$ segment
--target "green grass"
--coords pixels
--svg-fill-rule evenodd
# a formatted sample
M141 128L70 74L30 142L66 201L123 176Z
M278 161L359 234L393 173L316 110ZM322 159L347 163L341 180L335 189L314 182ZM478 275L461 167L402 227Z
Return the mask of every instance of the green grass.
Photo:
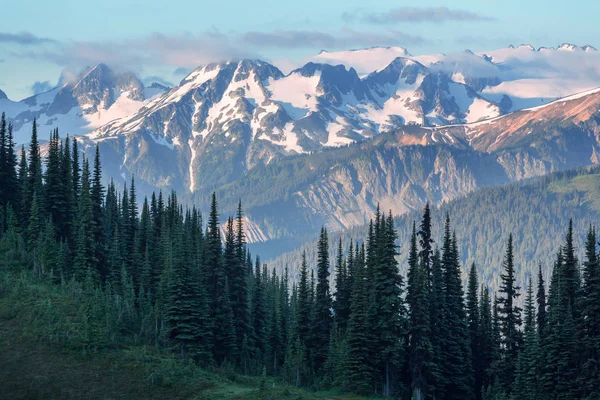
M124 345L119 348L106 349L93 351L77 345L77 304L67 290L51 283L41 282L31 278L29 273L0 272L0 399L221 399L225 400L246 399L278 400L283 399L301 400L324 399L359 399L336 393L313 393L289 386L278 380L267 378L263 391L259 390L261 378L241 376L232 372L203 370L188 362L174 357L169 353L148 346ZM0 271L5 267L0 263Z
M578 192L582 195L585 202L593 209L600 212L600 174L590 174L588 175L580 175L566 180L554 182L548 186L548 191L562 194L574 192Z

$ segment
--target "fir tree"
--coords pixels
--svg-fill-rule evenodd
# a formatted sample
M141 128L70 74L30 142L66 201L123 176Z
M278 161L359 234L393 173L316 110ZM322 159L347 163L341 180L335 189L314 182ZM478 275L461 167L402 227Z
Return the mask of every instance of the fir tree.
M441 335L447 334L442 345L445 378L447 382L445 387L446 399L474 399L473 386L473 372L471 362L469 335L464 304L464 293L462 287L461 276L456 239L455 235L450 236L450 223L449 216L446 216L442 264L444 278L444 291L446 320L444 320L445 328Z
M587 236L585 247L585 261L583 267L583 279L584 277L582 307L583 320L582 328L584 336L584 345L583 364L581 368L582 373L580 379L584 394L588 398L600 397L600 266L596 249L596 245L597 241L595 228L590 227Z
M537 324L538 334L541 340L544 334L546 322L546 298L545 287L541 263L538 267L538 273L537 292L536 296L537 308Z
M413 232L411 238L408 263L407 286L407 294L406 299L409 310L409 335L410 339L409 358L411 377L411 388L418 400L426 398L429 393L429 385L430 371L433 355L433 348L430 339L429 299L428 292L429 283L428 272L424 259L419 257L417 250L417 238L416 227L413 222Z
M321 370L325 362L329 348L329 342L331 333L332 321L331 309L332 305L332 300L329 285L329 267L328 238L326 229L322 227L318 247L317 276L317 281L315 295L315 306L314 313L312 350L314 355L314 366L317 373Z
M483 379L483 372L479 364L480 364L481 356L479 352L480 344L479 331L479 316L480 316L477 291L479 286L478 282L477 271L474 263L473 262L469 274L467 288L467 305L466 309L467 313L467 320L469 333L469 337L471 348L472 366L475 373L475 381L474 392L477 398L481 390L481 383Z
M522 337L519 328L522 322L521 317L521 308L516 305L516 299L520 296L519 292L519 288L516 284L514 260L513 247L513 239L511 233L508 240L506 252L504 260L504 272L501 276L501 283L499 291L501 296L498 298L499 312L503 342L503 350L501 372L501 379L505 392L509 394L515 377L516 363L517 361Z

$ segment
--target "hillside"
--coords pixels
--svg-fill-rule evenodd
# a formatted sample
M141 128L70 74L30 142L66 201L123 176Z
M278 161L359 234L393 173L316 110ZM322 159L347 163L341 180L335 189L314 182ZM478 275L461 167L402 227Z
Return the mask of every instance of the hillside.
M0 370L1 391L0 399L80 399L84 398L121 399L221 399L225 400L246 399L292 399L297 400L336 399L334 394L318 395L289 386L273 378L266 379L264 391L260 389L260 377L245 377L228 370L203 370L166 352L161 352L150 346L124 344L116 348L90 349L81 340L81 334L85 329L83 320L78 320L81 310L81 295L73 285L61 287L32 277L31 272L16 274L3 268L0 274Z
M572 218L576 232L585 233L589 224L597 224L600 218L600 166L555 173L517 183L483 189L433 208L432 217L437 245L441 240L444 214L449 213L459 241L463 272L475 261L482 283L497 289L502 263L503 251L508 235L512 232L515 238L515 246L517 281L523 283L537 267L540 262L548 275L555 257L555 249L562 243L570 217ZM302 251L306 251L310 266L316 265L316 235L308 243L295 250L269 260L269 265L281 270L287 264L292 270L292 276L296 276L297 261ZM422 211L414 211L394 219L399 235L401 269L405 272L410 230L413 221L419 223ZM364 238L368 227L361 225L341 233L333 233L329 251L333 257L340 237L346 249L350 239ZM577 251L582 254L585 236L576 237ZM257 245L256 250L264 254L269 248Z

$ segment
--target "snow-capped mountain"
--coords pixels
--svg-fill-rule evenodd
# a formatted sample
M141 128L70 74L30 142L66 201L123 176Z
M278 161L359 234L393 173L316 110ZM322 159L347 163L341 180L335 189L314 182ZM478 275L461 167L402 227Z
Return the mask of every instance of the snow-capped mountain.
M300 159L282 159L264 167L249 171L244 177L217 189L217 195L226 211L233 214L238 198L248 199L248 214L254 223L253 229L268 239L291 237L309 232L317 232L322 224L333 230L345 229L368 222L378 207L399 214L421 209L426 201L436 204L458 197L482 187L512 182L557 171L600 163L600 88L567 97L545 105L512 113L481 122L434 127L406 126L361 143L322 154L305 155Z
M399 54L406 58L419 62L431 70L448 74L456 82L464 83L469 86L484 98L501 106L504 112L508 112L541 105L569 95L600 86L600 52L590 45L580 46L566 43L554 48L543 47L536 49L530 45L511 46L501 49L476 53L467 50L463 52L453 54L411 55L403 48L394 47L335 52L322 52L312 59L344 64L366 74L383 69Z
M87 133L115 119L134 114L143 106L148 99L166 90L158 84L146 88L134 74L126 72L116 72L102 63L94 67L86 69L74 79L68 80L60 85L46 92L35 95L18 102L11 101L7 97L0 94L0 109L6 112L15 129L15 138L18 143L26 142L29 138L33 119L36 118L39 128L48 127L48 130L58 126L62 132L76 135Z
M479 187L506 182L571 167L600 162L598 115L600 103L599 53L589 46L562 45L555 49L534 49L528 45L487 52L413 56L403 48L378 48L335 53L322 52L316 59L286 74L265 61L245 60L210 64L196 68L174 88L156 84L145 88L133 74L115 72L101 64L52 90L15 103L0 94L0 108L17 127L17 141L27 141L33 117L43 126L58 127L62 133L79 134L86 150L100 144L105 174L122 182L134 176L141 195L156 189L175 190L186 200L205 201L211 191L218 190L225 209L236 206L238 197L245 199L257 237L263 240L287 235L282 226L297 226L302 233L325 224L333 228L344 228L366 221L378 201L397 214L420 207L426 199L434 203L460 196Z
M178 165L189 165L186 169L179 168L178 173L187 177L187 187L191 191L229 182L253 167L290 155L317 152L328 147L337 147L375 136L403 125L434 125L472 122L501 115L500 107L482 97L464 83L454 81L447 74L434 72L418 62L398 56L385 68L361 78L354 69L336 65L309 63L285 75L273 65L261 61L247 60L203 66L190 73L178 86L149 102L132 116L115 120L90 133L89 137L94 140L125 138L126 153L137 155L124 161L124 167L131 169L130 161L141 158L139 141L162 145L177 153ZM232 162L223 164L223 156Z

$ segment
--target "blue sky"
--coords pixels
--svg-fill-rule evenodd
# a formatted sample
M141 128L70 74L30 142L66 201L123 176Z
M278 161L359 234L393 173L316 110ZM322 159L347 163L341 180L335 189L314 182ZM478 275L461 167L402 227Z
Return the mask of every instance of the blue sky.
M597 28L600 2L591 0L566 1L562 0L417 1L379 0L368 6L365 0L239 1L172 0L150 1L105 0L88 2L68 0L46 2L6 1L0 28L0 88L11 98L17 100L54 85L64 69L76 71L86 66L104 62L116 68L131 70L144 77L157 76L174 83L181 79L183 73L198 65L213 61L246 57L263 59L288 69L324 49L330 50L395 45L406 47L413 54L444 52L450 53L468 49L475 51L489 50L513 44L529 43L535 47L556 46L564 42L600 47L600 32Z

